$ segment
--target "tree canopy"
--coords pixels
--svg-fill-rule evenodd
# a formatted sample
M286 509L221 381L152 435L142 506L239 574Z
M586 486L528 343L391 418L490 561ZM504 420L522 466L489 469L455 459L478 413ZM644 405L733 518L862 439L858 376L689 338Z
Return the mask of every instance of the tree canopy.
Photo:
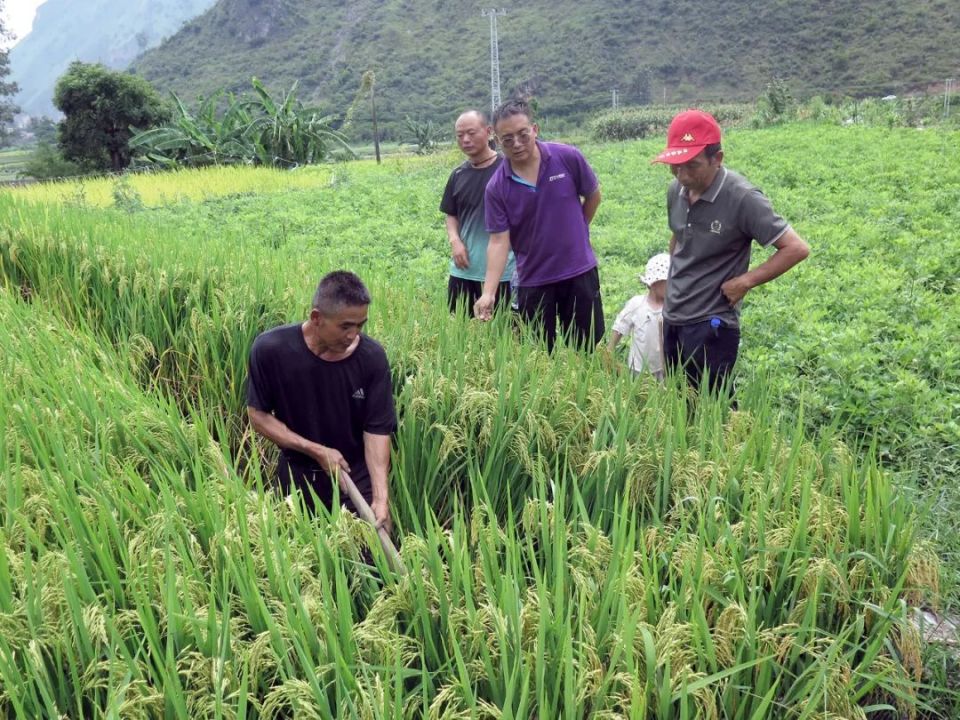
M112 71L100 64L89 64L77 61L71 64L67 71L57 82L54 98L55 105L65 116L58 128L58 145L64 157L88 169L119 171L128 166L131 159L129 141L134 132L147 129L165 121L169 116L169 112L154 88L143 78L121 72Z
M10 132L10 127L14 116L18 111L18 107L9 99L18 92L17 84L7 80L11 72L8 49L0 47L0 146L6 145ZM11 36L3 21L5 6L4 0L0 0L0 42L9 39Z

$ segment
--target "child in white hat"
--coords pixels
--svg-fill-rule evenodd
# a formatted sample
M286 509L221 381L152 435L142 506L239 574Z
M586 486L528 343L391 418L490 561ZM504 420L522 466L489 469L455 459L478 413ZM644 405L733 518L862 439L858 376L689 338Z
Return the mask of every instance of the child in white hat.
M664 363L662 333L662 312L671 257L666 253L661 253L651 257L647 264L645 272L638 277L648 288L648 294L631 297L617 317L613 326L613 332L608 344L608 350L613 351L624 336L631 335L631 342L628 358L628 365L634 373L649 372L662 381L664 377Z

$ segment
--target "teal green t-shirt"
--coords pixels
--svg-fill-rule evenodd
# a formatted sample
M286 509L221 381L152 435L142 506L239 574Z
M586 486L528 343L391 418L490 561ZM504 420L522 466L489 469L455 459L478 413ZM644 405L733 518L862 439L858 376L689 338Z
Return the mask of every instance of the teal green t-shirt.
M449 270L451 276L469 280L484 281L486 272L489 236L484 227L484 194L487 183L502 162L500 155L490 166L475 169L468 160L454 170L449 177L440 205L440 211L458 218L460 229L460 236L468 251L469 266L464 269L459 268L450 259ZM509 281L514 273L515 263L513 252L511 250L501 281Z

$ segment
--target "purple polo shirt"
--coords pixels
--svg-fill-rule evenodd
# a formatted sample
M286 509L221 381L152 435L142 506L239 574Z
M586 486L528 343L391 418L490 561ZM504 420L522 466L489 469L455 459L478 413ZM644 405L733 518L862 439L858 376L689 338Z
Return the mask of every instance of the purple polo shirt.
M539 176L535 187L513 173L509 161L505 160L487 184L485 195L485 227L490 234L509 231L511 246L515 254L519 286L540 286L574 277L594 268L597 263L589 238L589 228L583 214L581 198L591 195L598 187L598 180L580 151L575 147L563 144L537 141L541 156Z

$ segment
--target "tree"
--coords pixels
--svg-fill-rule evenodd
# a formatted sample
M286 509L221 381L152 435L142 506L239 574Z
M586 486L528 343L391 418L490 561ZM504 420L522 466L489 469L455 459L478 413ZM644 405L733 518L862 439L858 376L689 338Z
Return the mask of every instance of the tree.
M129 141L134 132L152 127L167 120L169 113L154 88L145 80L137 76L110 70L100 64L90 64L74 61L56 83L54 104L65 116L58 127L58 144L64 157L89 169L120 171L129 165L131 158Z
M316 108L305 107L295 96L297 83L283 96L275 100L257 79L252 78L255 98L236 98L222 89L202 102L196 114L192 113L177 96L173 94L174 118L170 123L135 134L129 144L141 161L162 166L249 163L287 167L318 162L327 156L332 146L337 145L348 154L352 154L344 136L331 128L332 117L320 115ZM227 108L221 113L219 108L225 95Z
M32 134L37 143L42 143L55 144L57 137L57 124L50 118L46 116L34 116L29 119L25 129Z
M286 166L318 162L328 153L331 143L336 144L349 152L349 147L344 136L331 128L332 116L321 116L318 108L305 106L296 98L297 82L281 98L273 99L258 78L251 78L256 97L250 107L259 110L259 116L253 121L253 129L257 144L259 160L262 164Z
M20 110L9 98L19 92L16 83L6 81L10 74L9 51L3 47L0 51L0 146L6 145L11 133L10 129L14 115ZM4 11L4 0L0 0L0 46L12 37L3 23Z

